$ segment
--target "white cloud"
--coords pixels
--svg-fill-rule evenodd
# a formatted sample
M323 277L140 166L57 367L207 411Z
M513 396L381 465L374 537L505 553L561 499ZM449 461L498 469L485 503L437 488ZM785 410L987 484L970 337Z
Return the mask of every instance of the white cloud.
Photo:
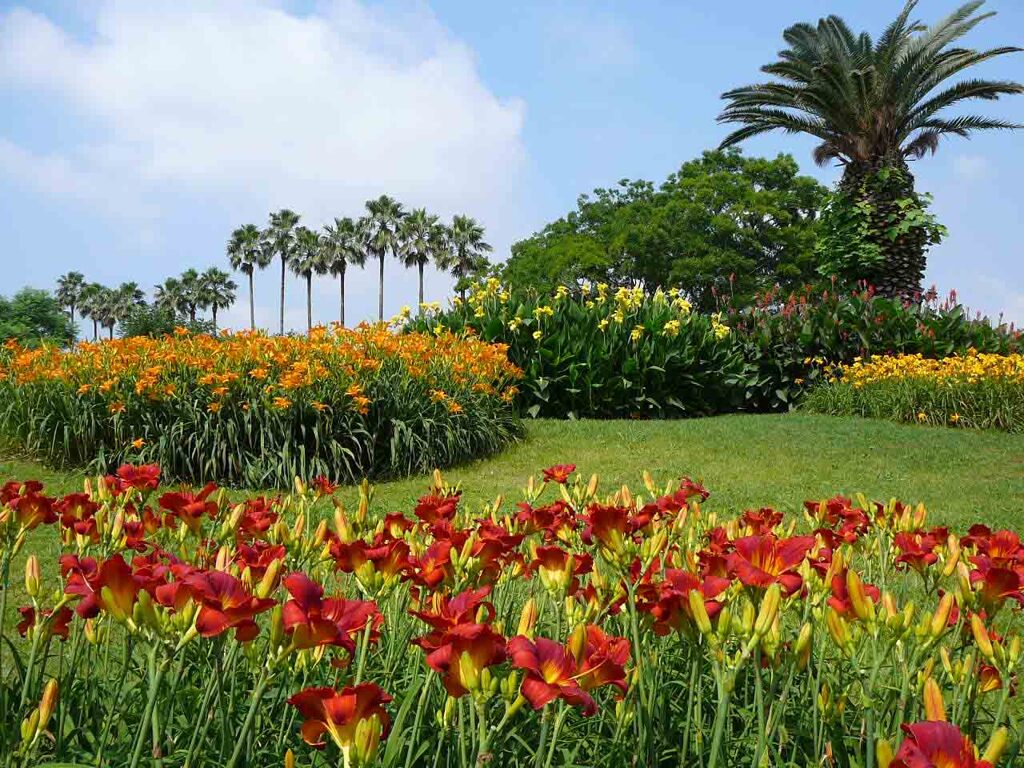
M68 197L128 216L142 213L159 221L164 200L187 201L225 216L224 237L206 250L217 253L232 226L251 220L260 223L269 210L289 206L315 226L338 214L358 214L365 199L387 192L413 206L424 205L445 215L463 211L484 221L494 244L505 245L517 231L519 204L526 200L522 178L527 164L521 134L525 106L493 95L477 74L473 52L422 7L405 11L370 9L353 0L329 2L310 15L293 15L277 2L131 2L97 2L89 35L77 38L42 15L19 7L0 15L0 84L49 104L82 129L76 143L29 149L0 134L0 175L51 195Z

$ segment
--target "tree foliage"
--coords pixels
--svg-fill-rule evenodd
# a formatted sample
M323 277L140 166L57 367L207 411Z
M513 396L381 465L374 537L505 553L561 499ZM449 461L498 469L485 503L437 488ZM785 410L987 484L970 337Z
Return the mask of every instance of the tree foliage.
M25 287L9 299L0 295L0 340L16 339L22 346L33 346L43 343L50 343L62 346L71 344L75 336L75 328L69 316L62 311L60 301L48 292L44 290Z
M566 281L592 280L624 285L640 282L649 292L658 287L678 287L700 308L712 308L716 293L731 292L736 299L777 284L790 289L816 277L814 242L818 230L816 216L827 191L812 178L800 175L793 157L782 155L774 159L744 157L736 150L706 152L699 158L685 163L659 187L648 181L622 180L612 189L600 189L579 198L577 209L512 247L512 256L502 270L502 279L513 285L530 285L547 292Z

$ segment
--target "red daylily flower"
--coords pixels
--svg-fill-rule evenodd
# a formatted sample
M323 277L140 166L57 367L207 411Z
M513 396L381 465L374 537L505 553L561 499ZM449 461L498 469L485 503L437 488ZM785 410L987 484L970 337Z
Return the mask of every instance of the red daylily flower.
M293 598L284 604L282 614L285 631L292 635L292 641L296 648L305 649L323 645L335 645L344 648L351 654L356 650L355 639L365 631L367 625L371 625L370 643L375 642L379 638L378 629L384 620L376 604L370 601L348 600L341 598L323 598L323 588L303 573L295 571L284 578L283 584Z
M536 709L540 709L550 702L560 698L571 705L580 707L584 715L589 717L596 713L596 704L591 696L581 687L576 678L578 669L574 656L565 646L541 636L532 641L524 636L515 636L508 642L508 649L512 665L527 672L519 689L526 700Z
M742 537L733 542L734 549L727 557L728 568L744 585L759 588L766 588L777 582L787 597L802 587L802 579L796 569L815 545L815 537L805 536L779 539L772 535Z
M1020 605L1024 606L1024 581L1018 572L1004 567L993 567L987 557L979 556L974 560L979 563L979 568L970 572L970 581L976 590L983 607L989 614L995 614L1007 599L1013 599Z
M290 697L288 703L296 707L304 719L300 732L306 743L321 749L326 743L323 738L325 734L329 735L339 749L346 751L356 747L358 765L373 761L378 742L387 737L390 727L390 720L384 706L393 699L374 683L362 683L339 691L326 687L308 688ZM361 722L376 718L377 724L376 731L365 745L356 745L356 732Z
M609 636L595 625L588 625L586 629L586 640L579 675L580 686L588 691L606 685L612 685L625 694L627 689L625 666L630 657L630 643L626 638Z
M926 569L938 560L938 556L935 551L940 541L931 534L918 531L914 533L903 532L897 533L894 539L894 545L900 552L895 561L896 566L908 566L923 574Z
M44 486L41 482L33 480L23 482L15 481L10 481L4 484L0 489L0 505L5 505L22 495L34 494L38 494L42 492Z
M748 510L744 512L741 518L741 522L750 529L750 535L762 535L772 533L777 526L782 522L783 514L771 508L766 507L758 510Z
M188 491L164 493L159 500L159 506L167 510L182 521L194 533L198 533L201 525L201 520L204 514L213 519L219 510L216 502L207 499L217 488L216 484L211 482L206 485L198 494Z
M494 605L485 600L491 593L491 586L484 586L477 589L465 591L452 598L445 598L438 594L431 595L430 604L417 611L410 609L409 613L428 624L434 631L422 637L416 638L410 642L428 652L436 650L442 643L445 633L462 624L479 622L488 624L495 616Z
M160 467L156 464L135 465L125 464L118 468L116 475L119 487L123 490L129 488L142 492L155 490L159 485L161 472Z
M569 477L576 471L576 464L563 464L561 465L555 465L542 470L543 479L547 482L552 482L563 485L568 482Z
M372 544L359 540L346 543L335 537L330 544L330 553L338 570L352 574L369 562L372 566L373 570L382 574L387 578L406 573L411 566L409 558L410 550L405 541L397 539L387 541L380 537Z
M445 496L430 494L420 498L414 510L415 515L428 526L442 520L450 520L454 519L461 496L461 492L456 492Z
M848 588L848 569L844 568L834 574L831 581L831 595L828 600L828 604L841 616L853 615L854 611ZM863 587L864 593L873 603L877 604L881 598L880 591L876 586L864 582Z
M330 496L335 493L339 486L333 483L324 475L320 475L313 478L312 482L312 486L318 496Z
M252 539L264 533L277 522L279 515L273 510L274 500L268 500L262 496L246 500L237 531L240 539Z
M889 768L992 768L991 764L976 758L974 745L955 725L941 721L931 721L902 726L906 735Z
M69 623L72 617L72 611L66 606L59 609L55 617L51 610L43 610L42 615L45 620L53 616L49 624L49 632L63 640L67 640L69 633ZM22 637L26 636L29 630L35 626L37 618L35 609L29 605L18 607L18 613L23 617L17 625L17 630Z
M479 687L479 676L483 669L503 662L506 657L506 640L488 625L472 623L458 625L444 633L434 649L426 655L426 663L441 676L443 684L449 695L456 699Z
M522 532L526 534L543 531L545 542L551 542L557 539L565 540L579 525L573 508L563 500L558 500L546 506L534 508L524 501L518 505L519 510L515 519Z
M690 591L699 590L704 598L705 609L712 622L721 611L722 603L715 599L731 585L730 579L712 575L699 576L690 572L678 569L666 569L664 582L643 585L638 591L638 609L651 615L654 620L653 628L656 634L663 636L673 631L682 631L694 625L694 618L689 601Z
M101 610L109 613L119 620L130 618L137 598L139 587L134 578L130 567L119 553L98 564L91 558L79 559L71 554L61 557L62 572L67 580L64 593L78 596L82 598L75 611L83 618L94 618Z
M240 642L248 642L258 635L259 629L254 619L256 615L273 607L277 603L272 599L261 599L250 594L239 580L230 574L219 571L194 571L181 580L187 594L200 606L195 627L203 637L215 637L231 629L235 629L235 638Z
M545 588L553 591L574 594L579 586L579 576L592 571L593 561L589 554L574 554L567 552L556 546L542 546L535 549L534 558L529 567L531 571L536 572Z
M97 523L94 516L99 507L87 493L74 493L66 496L55 504L55 508L60 514L60 522L63 527L78 535L90 538L93 542L98 541Z
M51 525L59 519L54 507L54 499L46 496L35 490L30 489L10 499L7 503L14 511L15 518L21 527L26 530L33 530L41 524ZM30 483L26 483L23 488L28 487Z
M453 542L446 540L442 540L434 543L426 550L422 556L410 558L412 579L417 583L429 589L433 589L443 582L454 577L454 569L452 565L450 556Z
M243 569L248 569L253 582L262 579L270 565L277 560L284 560L286 555L286 549L284 545L272 545L266 542L257 541L250 545L242 543L238 544L234 560Z

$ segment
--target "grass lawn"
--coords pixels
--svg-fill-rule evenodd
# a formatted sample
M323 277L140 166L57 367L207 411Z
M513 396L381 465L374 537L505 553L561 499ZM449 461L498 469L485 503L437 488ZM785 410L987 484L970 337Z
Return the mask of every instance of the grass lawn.
M923 501L932 513L932 520L962 528L980 520L991 526L1019 528L1024 506L1024 435L895 424L885 421L794 413L782 415L737 415L683 421L529 421L526 440L497 457L449 470L445 476L464 485L466 500L472 504L503 494L514 503L528 474L555 463L576 463L583 473L597 472L606 491L623 483L642 490L641 471L646 468L660 481L686 474L703 481L712 493L707 507L728 511L768 505L792 511L804 500L863 491L869 498L885 500L894 496L909 502ZM81 473L52 471L26 460L0 458L0 480L37 478L45 482L50 493L65 492L81 488ZM375 505L384 510L411 511L411 503L422 494L428 479L416 477L378 485ZM357 497L353 488L339 492L347 502Z

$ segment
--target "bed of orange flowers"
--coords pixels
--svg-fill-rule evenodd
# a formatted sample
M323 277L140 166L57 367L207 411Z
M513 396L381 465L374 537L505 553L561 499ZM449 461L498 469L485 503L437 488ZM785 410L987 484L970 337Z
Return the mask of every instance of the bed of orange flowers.
M504 347L446 334L396 334L383 325L317 329L308 337L274 337L248 332L218 337L181 333L163 338L136 337L82 344L69 351L48 347L22 350L10 343L0 355L0 390L6 401L0 408L0 428L51 461L70 464L100 463L115 468L122 460L157 461L170 476L195 481L213 479L257 486L288 485L293 476L323 474L339 481L430 469L496 451L518 433L510 408L519 371L507 361Z
M702 509L709 492L688 478L660 487L647 475L643 494L624 488L605 491L570 465L552 466L529 480L517 505L497 501L471 510L439 474L409 513L377 510L368 484L356 509L342 508L326 478L296 484L293 494L231 503L216 486L159 492L159 467L127 465L65 497L50 497L39 483L11 481L0 490L0 556L2 560L0 746L8 765L229 766L708 766L839 766L843 768L981 768L1017 764L1022 727L1016 700L1021 658L1020 612L1024 597L1024 548L1017 533L975 526L965 533L928 525L925 508L839 497L809 503L791 518L767 507L726 518ZM9 615L12 565L29 552L15 630ZM57 538L60 555L39 550Z

